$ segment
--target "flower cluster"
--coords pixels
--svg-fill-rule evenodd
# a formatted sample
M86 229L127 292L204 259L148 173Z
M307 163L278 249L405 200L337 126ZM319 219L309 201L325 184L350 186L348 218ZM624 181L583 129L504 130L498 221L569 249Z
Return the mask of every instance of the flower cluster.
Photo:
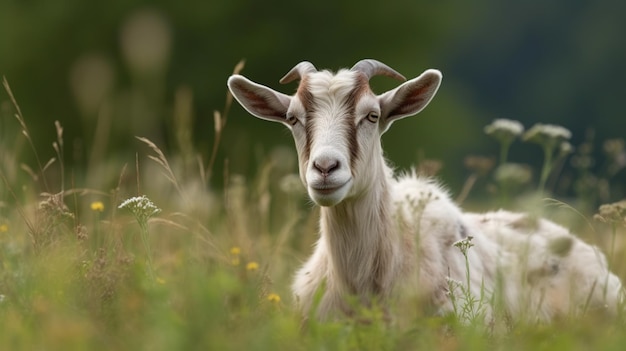
M547 180L554 167L555 162L554 157L558 157L557 161L562 159L573 151L573 147L567 142L572 136L571 132L567 129L561 126L549 124L545 124L537 123L523 135L523 140L540 145L544 151L544 160L540 177L539 188L540 192L544 191ZM559 152L555 156L555 149Z
M229 251L230 257L230 263L234 266L239 266L241 262L241 251L240 247L236 246L232 246ZM254 261L250 261L245 265L245 269L250 272L254 272L258 270L259 266L258 262Z
M147 220L161 212L160 208L156 207L152 201L144 195L136 197L133 197L124 201L121 205L118 206L119 209L128 209L136 218L139 223L147 223Z
M506 119L496 119L490 124L484 127L484 132L488 135L492 136L501 142L510 142L517 137L521 135L524 131L523 125L519 122L514 120Z
M485 133L493 137L501 144L500 157L500 164L507 163L508 151L514 140L524 132L524 126L519 122L514 120L504 119L496 119L484 128Z
M467 257L467 253L469 249L470 248L475 245L471 242L474 236L467 236L467 237L454 243L453 246L457 247L461 251L463 255Z
M125 200L122 204L117 207L120 209L128 209L135 217L141 229L140 234L146 252L148 268L148 272L153 282L155 282L157 278L153 266L152 262L150 245L148 235L148 227L147 225L148 219L156 215L161 212L160 208L156 207L152 201L144 195L135 197Z
M541 145L554 147L565 141L570 139L572 135L569 130L561 126L549 124L545 124L537 123L523 135L524 142L525 141L533 142Z

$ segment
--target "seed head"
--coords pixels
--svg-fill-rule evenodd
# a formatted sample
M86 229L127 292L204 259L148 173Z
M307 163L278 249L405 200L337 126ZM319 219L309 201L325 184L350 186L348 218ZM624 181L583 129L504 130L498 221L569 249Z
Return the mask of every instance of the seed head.
M626 225L626 200L621 201L609 204L604 204L599 207L598 214L594 215L594 219L607 223L621 223Z

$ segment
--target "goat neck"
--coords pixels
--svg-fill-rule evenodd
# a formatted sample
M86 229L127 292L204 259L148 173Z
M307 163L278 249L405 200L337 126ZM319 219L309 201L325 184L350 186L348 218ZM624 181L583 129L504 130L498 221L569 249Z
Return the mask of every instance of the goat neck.
M348 293L364 298L374 296L385 296L389 294L390 282L394 278L397 267L396 262L399 252L398 248L399 242L394 236L391 202L389 169L383 162L374 169L370 168L372 184L360 193L348 198L333 207L322 207L320 222L322 237L329 249L329 259L330 269L339 281L341 289Z

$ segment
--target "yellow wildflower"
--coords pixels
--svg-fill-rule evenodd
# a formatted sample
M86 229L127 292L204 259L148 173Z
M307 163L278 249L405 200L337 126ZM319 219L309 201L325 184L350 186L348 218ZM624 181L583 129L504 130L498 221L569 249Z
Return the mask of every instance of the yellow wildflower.
M239 256L241 252L241 250L239 247L235 246L233 247L231 247L230 251L229 251L232 257L231 258L231 263L233 266L237 266L240 264L240 260Z
M257 262L251 261L246 266L246 270L250 271L254 271L258 270L259 266Z
M3 233L8 232L8 225L3 223L4 224L0 224L0 233Z
M267 300L273 303L278 303L282 300L281 299L279 295L274 293L271 293L267 295Z
M156 280L157 283L161 285L164 285L166 282L163 278L159 277L157 277Z
M90 207L92 211L103 212L104 208L104 204L100 201L95 201L90 204Z

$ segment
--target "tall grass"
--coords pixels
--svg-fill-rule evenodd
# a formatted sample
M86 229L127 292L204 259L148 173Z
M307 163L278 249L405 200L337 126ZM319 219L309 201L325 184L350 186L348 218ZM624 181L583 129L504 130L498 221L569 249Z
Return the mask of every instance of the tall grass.
M504 332L492 333L485 329L457 322L456 316L441 316L429 312L427 306L393 305L391 323L380 308L361 309L355 318L326 323L304 321L293 308L289 288L294 270L309 253L316 236L316 211L306 201L294 169L284 169L270 158L260 167L257 175L250 179L227 173L224 189L211 189L208 181L217 165L217 150L232 99L227 97L224 110L215 113L215 142L210 155L200 155L183 136L190 135L191 121L174 121L180 152L169 155L154 141L138 136L133 167L110 160L97 169L116 176L112 186L90 187L94 180L81 179L65 169L63 126L55 123L54 159L43 163L30 135L28 117L23 115L6 79L3 83L16 118L2 125L14 124L28 144L35 160L35 168L19 162L20 152L11 139L0 140L1 155L5 157L0 169L0 350L230 350L254 349L265 350L408 350L412 349L445 350L481 349L500 350L616 350L626 343L623 320L608 320L590 313L583 318L565 318L552 324L510 323ZM612 268L625 277L623 223L616 220L607 225L590 221L597 244L610 251ZM499 203L502 181L494 178L491 170L477 171L462 193L467 200L479 174L494 187L493 203ZM159 210L142 214L118 207L127 199L143 195ZM507 188L507 206L514 207L531 200ZM185 118L190 101L182 91L174 118ZM465 306L458 307L479 315L481 306ZM541 187L546 187L546 175L542 175ZM559 211L572 218L573 211ZM594 213L580 213L587 219Z

